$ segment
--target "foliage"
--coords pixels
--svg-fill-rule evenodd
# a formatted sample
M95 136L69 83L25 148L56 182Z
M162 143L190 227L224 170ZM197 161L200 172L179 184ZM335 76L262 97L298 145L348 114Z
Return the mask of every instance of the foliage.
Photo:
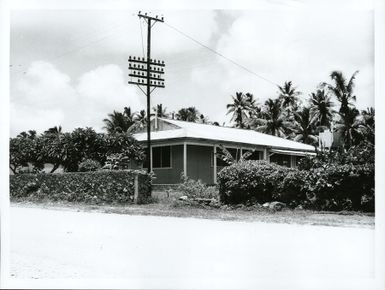
M304 187L307 196L307 200L311 203L311 207L320 210L369 210L373 211L374 209L367 206L364 202L363 197L374 201L374 164L358 165L349 164L341 165L337 164L326 167L314 168L307 172L306 181Z
M271 201L273 197L273 193L276 191L277 185L291 169L282 167L273 163L269 163L265 161L241 161L243 162L238 162L224 168L218 173L219 193L221 202L232 204L254 201L261 203Z
M341 71L333 71L330 76L333 82L332 84L324 83L321 84L321 87L326 89L335 96L340 103L339 113L346 113L348 107L352 105L352 101L356 101L356 96L352 93L355 85L354 81L358 71L354 72L348 82L345 77Z
M150 196L152 183L151 176L142 171L126 171L107 171L85 172L54 174L26 174L10 176L10 193L11 199L35 200L46 199L57 201L81 202L92 203L117 203L124 204L132 202L134 198L134 176L138 174L138 181L140 198L144 198Z
M363 110L361 113L362 119L359 124L359 128L361 135L362 139L369 143L374 144L375 142L375 112L374 108L370 107L371 108L367 108L367 110Z
M253 121L251 127L257 131L268 134L280 137L286 137L286 134L291 125L290 119L286 113L282 110L281 103L280 99L269 99L266 101L261 113L261 117Z
M233 102L234 103L227 104L227 114L233 113L231 120L231 121L235 121L235 127L240 128L245 128L245 125L247 120L250 116L250 112L256 107L256 102L254 99L253 95L249 93L244 94L241 92L236 92L236 97L232 96Z
M373 152L359 147L353 147L347 152L320 152L316 157L304 159L300 169L296 169L284 167L262 161L244 161L235 163L221 170L218 175L220 201L227 204L258 202L260 203L274 201L284 202L291 207L300 205L305 208L320 210L351 210L374 211L374 163L367 162L374 156Z
M195 107L189 107L187 108L182 108L177 112L175 116L177 120L192 122L196 122L199 118L200 113L199 112Z
M304 171L294 170L290 170L287 174L278 184L276 190L273 194L272 199L283 202L287 204L288 206L293 207L300 205L306 206L307 204L305 186L307 173Z
M279 99L281 104L284 109L288 109L289 111L294 112L297 110L298 106L298 101L299 103L298 97L301 93L295 89L297 88L295 87L294 87L291 81L286 81L283 86L278 86L279 90Z
M330 96L323 90L318 89L316 93L311 93L310 98L310 108L311 122L315 124L316 126L325 127L330 129L333 119L334 113L333 107L334 105L332 101Z
M101 168L101 166L99 162L95 160L89 159L87 159L83 161L79 164L79 172L85 172L96 171Z
M29 165L29 162L33 167L33 171L38 171L43 168L42 157L40 153L40 144L36 135L36 131L31 131L27 132L29 133L24 132L20 133L17 137L10 139L10 168L14 174L17 174L21 168Z
M179 191L184 195L190 198L209 198L207 199L215 198L215 200L218 196L218 192L215 186L208 186L204 184L201 180L194 180L184 176L182 173L181 177L181 181L182 181L178 186L178 191Z
M230 165L239 161L243 161L250 157L253 153L255 151L247 151L242 154L242 157L241 155L238 161L236 156L235 158L222 144L219 144L219 149L216 154L216 156L225 162L225 163Z
M347 107L344 111L339 113L339 118L336 123L336 130L342 137L345 149L349 149L353 145L357 144L360 140L361 135L360 131L359 112L356 108Z
M294 122L292 130L294 135L294 141L301 142L306 144L310 144L314 145L317 141L317 137L315 132L315 128L314 124L311 119L310 110L308 107L303 107L302 109L297 111L298 112L294 112Z
M44 163L53 163L52 174L61 164L66 172L75 172L79 170L78 166L83 160L90 159L97 161L103 166L106 161L108 156L112 154L119 154L131 160L138 162L144 160L144 153L138 142L131 136L126 133L103 134L97 133L91 128L78 128L69 133L63 133L61 131L48 130L38 136L36 134L32 137L27 134L22 134L16 137L10 139L10 168L16 174L22 166L27 166L29 162L36 168L43 168Z
M109 134L127 132L128 129L135 123L134 119L135 113L132 113L131 108L129 107L125 107L123 112L118 112L114 110L113 113L108 114L108 118L106 118L102 121L105 123L105 128Z

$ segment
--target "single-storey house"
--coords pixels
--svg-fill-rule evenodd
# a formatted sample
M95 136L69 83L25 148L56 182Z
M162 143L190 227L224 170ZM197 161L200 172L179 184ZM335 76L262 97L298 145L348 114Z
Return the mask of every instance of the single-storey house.
M200 179L207 184L215 184L217 180L217 174L226 164L217 154L221 147L225 147L235 159L239 159L247 150L252 152L248 159L257 160L265 160L289 167L296 167L300 158L306 155L313 155L316 150L313 146L250 130L225 127L159 118L151 120L151 149L152 161L151 168L157 177L153 184L173 184L180 183L182 174L196 180ZM132 135L146 148L147 134L144 130Z

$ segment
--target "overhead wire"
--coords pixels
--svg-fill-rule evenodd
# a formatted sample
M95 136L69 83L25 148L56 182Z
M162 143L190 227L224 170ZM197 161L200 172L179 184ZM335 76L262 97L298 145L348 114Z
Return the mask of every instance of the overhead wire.
M185 33L179 29L165 22L164 23L165 25L182 35L194 42L207 49L213 53L219 56L235 65L261 79L275 86L278 86L278 84L271 80L256 73L243 65L228 57L215 50L195 39L189 35Z

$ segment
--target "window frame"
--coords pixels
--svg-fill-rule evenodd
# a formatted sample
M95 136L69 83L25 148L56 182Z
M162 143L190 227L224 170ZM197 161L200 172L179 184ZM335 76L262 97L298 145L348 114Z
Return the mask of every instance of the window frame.
M170 145L159 145L157 146L151 146L151 157L152 155L151 162L152 162L151 167L153 169L161 170L162 169L172 169L172 146ZM163 157L162 148L169 147L170 152L169 157L170 166L166 167L162 167L163 160L162 155ZM161 166L159 167L155 167L154 164L154 160L153 155L154 157L154 151L153 153L154 148L160 148L161 152L160 160Z

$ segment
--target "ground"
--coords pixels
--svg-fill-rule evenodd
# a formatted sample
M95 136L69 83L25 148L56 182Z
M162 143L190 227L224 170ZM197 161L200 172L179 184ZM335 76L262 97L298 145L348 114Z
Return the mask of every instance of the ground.
M331 279L369 279L373 277L374 267L373 261L374 235L373 223L346 223L342 226L298 224L289 219L290 223L280 222L263 222L250 218L224 221L216 217L212 219L168 217L128 214L104 213L100 208L88 213L82 208L57 207L49 209L38 205L13 204L11 208L11 273L13 278L24 279L73 278L122 278L135 281L136 288L156 286L149 281L158 281L159 285L167 286L166 281L172 281L180 289L194 284L196 288L215 286L231 287L249 285L251 280L258 279L289 277L300 280L304 278ZM374 218L365 216L364 220ZM195 284L204 280L204 284ZM353 216L338 216L344 218Z

